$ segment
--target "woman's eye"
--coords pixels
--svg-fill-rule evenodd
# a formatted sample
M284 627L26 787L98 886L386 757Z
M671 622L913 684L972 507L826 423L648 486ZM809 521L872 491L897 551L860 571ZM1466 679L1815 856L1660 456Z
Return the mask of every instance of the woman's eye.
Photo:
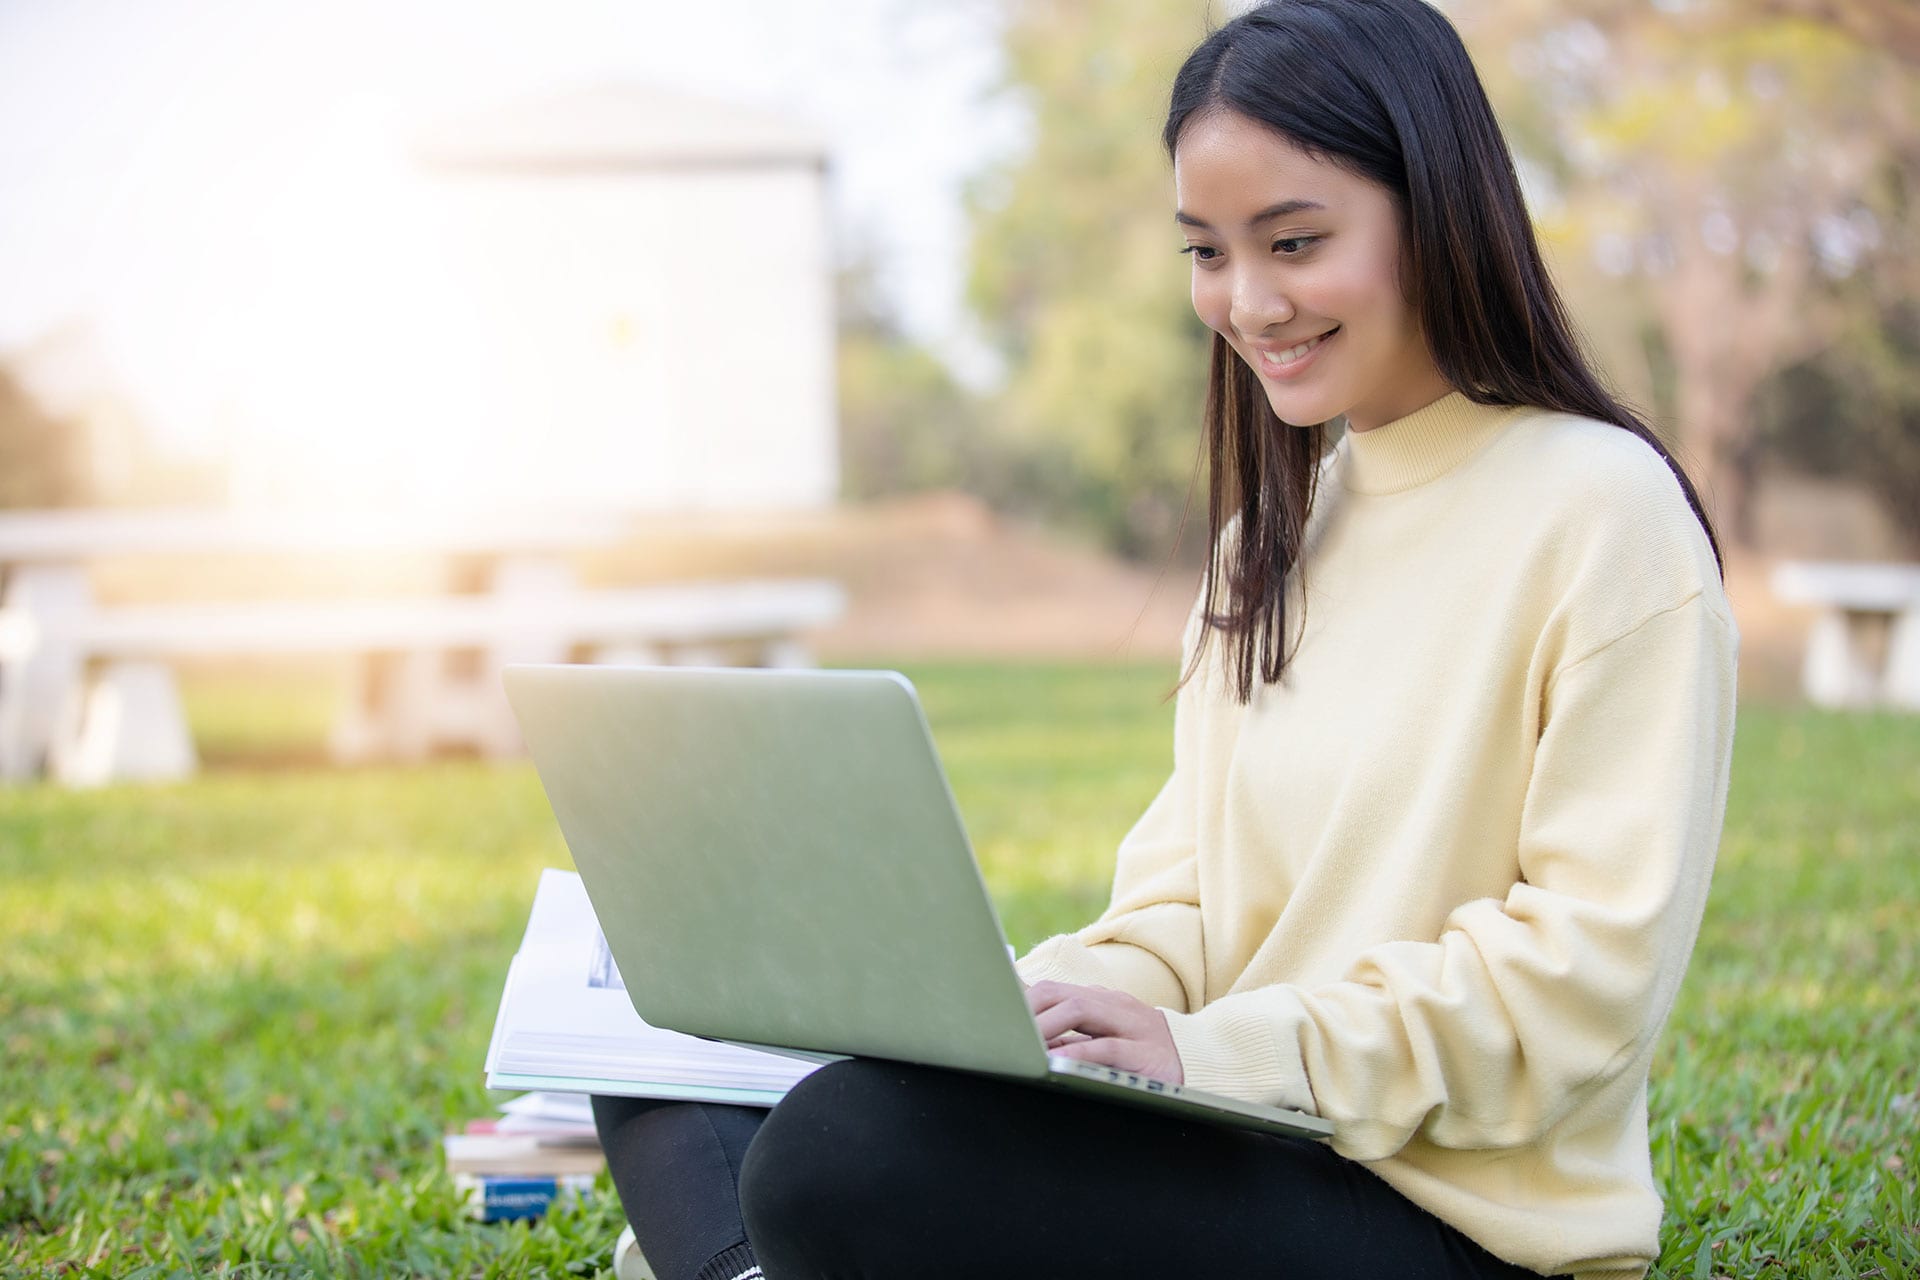
M1189 244L1179 250L1180 253L1190 255L1196 260L1203 262L1210 261L1218 256L1218 251L1210 246Z
M1294 256L1304 251L1317 241L1317 237L1305 236L1301 237L1287 237L1276 240L1273 246L1274 250L1284 256Z

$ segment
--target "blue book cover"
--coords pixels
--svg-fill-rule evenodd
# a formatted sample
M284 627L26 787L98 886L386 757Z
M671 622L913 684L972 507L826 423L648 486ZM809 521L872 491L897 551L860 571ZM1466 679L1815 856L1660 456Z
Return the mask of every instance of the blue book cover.
M585 1174L542 1176L460 1174L455 1177L455 1185L466 1192L469 1212L481 1221L505 1221L540 1217L557 1201L569 1201L591 1191L594 1176Z

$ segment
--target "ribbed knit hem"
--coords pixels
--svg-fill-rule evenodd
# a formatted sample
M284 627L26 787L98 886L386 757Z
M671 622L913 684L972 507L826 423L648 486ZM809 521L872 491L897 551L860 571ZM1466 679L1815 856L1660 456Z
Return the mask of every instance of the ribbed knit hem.
M1342 486L1356 493L1375 495L1395 493L1422 485L1443 475L1490 444L1522 412L1514 408L1479 405L1456 391L1402 418L1364 432L1347 431L1337 448L1343 456L1340 472Z
M695 1280L761 1280L762 1272L750 1244L742 1241L710 1259L696 1274Z
M1261 991L1257 1007L1249 1007L1248 993L1217 1002L1194 1014L1165 1013L1181 1062L1185 1086L1241 1100L1319 1114L1295 1037L1285 1034L1285 1024L1306 1016L1291 992L1277 987Z

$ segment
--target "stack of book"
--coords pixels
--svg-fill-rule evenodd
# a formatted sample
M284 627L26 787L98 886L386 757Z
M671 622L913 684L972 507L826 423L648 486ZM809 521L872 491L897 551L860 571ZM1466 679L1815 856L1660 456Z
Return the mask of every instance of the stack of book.
M571 871L543 870L521 946L510 963L485 1063L488 1088L532 1091L503 1105L501 1118L470 1122L465 1133L445 1136L446 1166L468 1198L471 1211L484 1220L538 1217L555 1202L587 1193L605 1162L593 1124L588 1094L602 1094L772 1106L819 1062L762 1052L651 1027L636 1014L579 876Z
M474 1217L487 1221L538 1217L556 1202L588 1194L604 1162L586 1096L530 1092L503 1105L501 1118L470 1121L462 1133L445 1135L443 1144L447 1168Z
M485 1065L488 1087L708 1101L771 1107L820 1062L768 1053L651 1027L636 1014L578 873L548 868L542 872L522 944L510 965Z

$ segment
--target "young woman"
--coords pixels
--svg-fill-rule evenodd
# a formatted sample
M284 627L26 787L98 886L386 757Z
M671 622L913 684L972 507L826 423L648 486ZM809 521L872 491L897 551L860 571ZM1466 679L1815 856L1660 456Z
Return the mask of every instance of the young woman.
M1044 942L1019 963L1040 1028L1054 1051L1329 1118L1335 1138L1326 1146L1194 1124L976 1078L873 1062L842 1062L810 1076L772 1113L602 1099L597 1113L623 1203L662 1278L916 1276L1639 1277L1655 1256L1661 1207L1650 1168L1646 1108L1649 1060L1691 952L1721 828L1733 725L1737 635L1722 588L1716 540L1692 486L1646 426L1606 392L1585 363L1537 249L1508 153L1459 38L1424 0L1276 0L1227 23L1193 52L1176 79L1165 133L1196 311L1214 333L1206 424L1214 556L1188 634L1171 778L1119 850L1111 906L1088 928Z

